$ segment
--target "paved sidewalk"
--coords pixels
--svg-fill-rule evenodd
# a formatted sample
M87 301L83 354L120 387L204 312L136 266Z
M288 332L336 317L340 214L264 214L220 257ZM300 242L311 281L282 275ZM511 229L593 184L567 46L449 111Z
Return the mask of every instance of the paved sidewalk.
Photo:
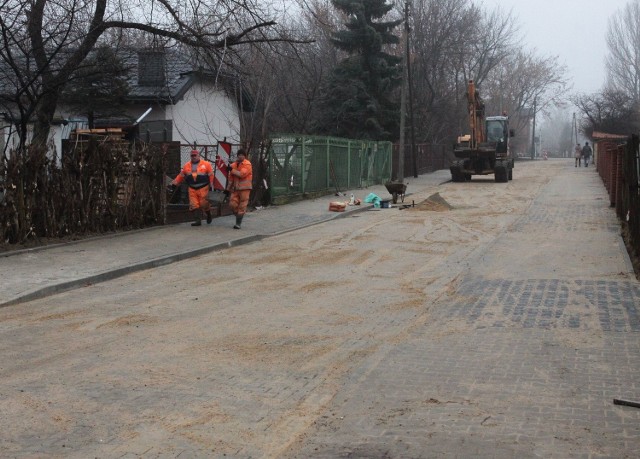
M248 243L272 236L370 209L372 205L349 206L344 213L328 212L329 201L348 200L350 193L363 200L369 193L375 193L383 199L391 199L383 184L362 189L345 190L346 197L338 197L331 195L281 206L273 206L247 214L241 231L232 229L234 216L215 218L211 225L194 228L188 223L156 227L49 246L0 254L0 270L3 274L0 289L0 307L31 300L75 288L116 278L130 273L171 263L210 252ZM404 180L408 185L405 203L411 202L411 196L450 179L449 170L440 170L417 178L409 177Z

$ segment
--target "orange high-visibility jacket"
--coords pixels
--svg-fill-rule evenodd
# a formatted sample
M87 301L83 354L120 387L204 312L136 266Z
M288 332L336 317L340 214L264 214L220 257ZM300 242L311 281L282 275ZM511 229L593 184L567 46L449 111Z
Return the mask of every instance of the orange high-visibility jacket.
M213 187L213 169L211 163L205 160L201 159L198 163L193 163L189 161L184 165L181 171L175 179L176 184L180 184L184 181L190 188L199 189L208 186Z
M238 162L231 163L231 169L229 173L227 189L231 191L250 190L252 189L252 165L249 160L245 159L238 166Z

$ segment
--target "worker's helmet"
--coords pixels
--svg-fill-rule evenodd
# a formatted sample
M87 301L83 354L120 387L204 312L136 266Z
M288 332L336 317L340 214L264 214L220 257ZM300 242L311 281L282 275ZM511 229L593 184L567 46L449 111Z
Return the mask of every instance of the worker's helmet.
M199 150L195 149L193 149L190 154L193 155L198 155L200 154Z

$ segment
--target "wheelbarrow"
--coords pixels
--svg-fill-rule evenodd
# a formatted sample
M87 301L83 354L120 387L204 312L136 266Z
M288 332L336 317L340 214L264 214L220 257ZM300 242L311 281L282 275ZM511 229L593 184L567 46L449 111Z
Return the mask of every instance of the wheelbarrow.
M395 181L385 182L385 186L387 190L392 196L392 201L394 204L397 203L398 197L400 197L402 202L404 202L405 192L406 192L407 184L402 182Z

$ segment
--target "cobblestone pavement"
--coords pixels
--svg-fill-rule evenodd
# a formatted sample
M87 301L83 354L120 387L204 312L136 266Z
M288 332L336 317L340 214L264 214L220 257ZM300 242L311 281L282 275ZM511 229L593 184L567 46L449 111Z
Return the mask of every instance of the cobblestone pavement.
M448 213L407 210L367 211L300 230L0 309L0 457L143 458L201 457L378 458L640 457L640 409L613 405L613 397L640 401L640 284L633 274L601 182L594 171L575 168L570 161L517 164L513 181L503 185L480 179L465 183L433 184L415 195L416 203L436 192L458 206Z
M290 450L290 457L426 457L612 457L640 457L640 409L614 406L614 398L640 401L640 283L626 275L630 269L618 237L619 229L611 209L603 205L605 197L595 174L577 175L566 169L546 185L527 211L478 256L450 294L438 301L424 325L413 330L409 340L387 348L364 362L335 400L296 449Z

